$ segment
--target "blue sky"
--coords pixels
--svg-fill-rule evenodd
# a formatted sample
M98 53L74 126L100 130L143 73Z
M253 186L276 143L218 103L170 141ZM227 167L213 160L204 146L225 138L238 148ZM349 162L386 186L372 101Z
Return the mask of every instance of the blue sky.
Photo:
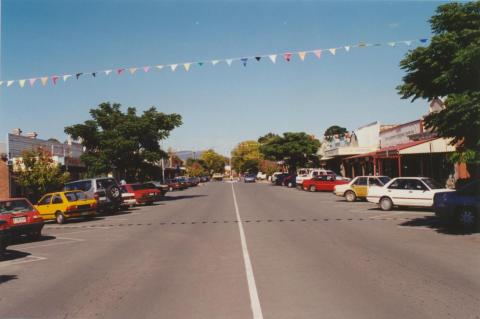
M333 47L357 43L417 39L430 36L429 19L440 2L414 2L234 1L189 1L105 0L101 1L39 0L0 0L2 4L1 27L1 79L8 80L58 74L71 74L122 67L164 64ZM86 77L44 87L37 83L31 89L28 84L22 90L17 85L0 88L0 142L11 129L19 127L26 131L37 131L42 138L54 137L64 141L63 127L88 120L89 109L105 101L118 102L125 106L135 106L141 111L153 105L163 112L182 114L184 124L173 132L165 144L176 149L203 149L211 147L226 155L239 141L256 138L268 132L303 131L320 136L329 125L336 124L352 129L377 120L386 124L406 122L417 118L427 111L427 101L410 102L400 99L395 89L403 74L398 65L409 48L384 46L340 52L333 56L324 52L320 60L310 55L303 63L296 57L288 64L279 57L277 63L250 61L245 68L238 61L229 68L226 64L194 66L187 72L180 68L173 72L169 70L138 72L134 75Z

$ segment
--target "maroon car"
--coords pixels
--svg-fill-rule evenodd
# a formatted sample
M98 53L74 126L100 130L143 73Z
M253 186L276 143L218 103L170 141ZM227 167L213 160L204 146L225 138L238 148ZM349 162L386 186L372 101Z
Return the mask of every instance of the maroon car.
M43 219L39 213L27 199L23 198L12 198L0 200L0 220L4 221L8 226L11 239L13 239L19 236L26 235L32 238L37 238L41 236L41 232L44 225Z

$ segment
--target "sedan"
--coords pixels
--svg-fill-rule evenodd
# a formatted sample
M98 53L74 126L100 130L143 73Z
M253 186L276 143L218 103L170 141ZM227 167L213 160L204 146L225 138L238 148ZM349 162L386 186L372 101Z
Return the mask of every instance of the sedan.
M26 235L35 239L40 237L42 229L44 225L43 219L39 213L27 199L23 198L14 198L10 199L0 200L0 220L4 221L7 225L12 239L19 236Z
M309 191L313 192L318 191L328 191L332 192L337 185L347 184L349 182L345 180L338 180L335 175L319 175L308 180L304 180L302 186L304 191Z
M244 178L244 182L247 183L255 183L256 181L256 175L254 174L245 174Z

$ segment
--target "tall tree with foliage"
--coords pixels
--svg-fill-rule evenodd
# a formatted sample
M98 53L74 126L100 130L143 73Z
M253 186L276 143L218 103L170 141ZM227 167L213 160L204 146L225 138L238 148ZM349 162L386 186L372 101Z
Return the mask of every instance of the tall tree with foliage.
M54 162L49 152L39 149L32 151L24 151L22 154L22 159L16 161L14 166L16 182L24 189L25 195L33 201L37 200L46 193L61 190L63 186L63 184L69 180L69 173L62 171L60 164Z
M333 125L326 129L326 130L324 133L325 138L328 142L329 141L333 140L334 136L337 135L343 135L348 132L346 128L338 126L339 125Z
M469 170L472 175L479 176L480 152L480 1L463 3L447 3L438 7L435 14L430 20L433 36L429 45L411 50L400 63L401 68L407 72L403 79L403 84L397 87L398 91L402 98L414 100L419 98L431 100L437 97L446 97L445 102L446 108L438 113L429 114L425 119L426 127L435 130L440 137L453 138L452 143L460 146L455 156L456 160L470 164Z
M139 115L134 107L127 108L126 112L122 112L120 104L102 103L96 108L90 110L91 120L87 120L82 124L78 124L66 127L64 131L75 139L80 138L86 150L81 159L86 164L91 175L107 174L115 169L126 180L134 180L145 171L150 170L162 157L166 157L166 153L160 148L159 142L168 137L171 131L182 124L181 116L177 114L166 114L158 111L153 106Z
M278 161L284 161L288 167L290 172L295 172L298 167L302 166L304 167L313 160L318 159L317 152L321 144L319 140L303 132L287 132L280 136L272 137L268 142L260 146L260 150L267 159Z
M260 161L263 157L260 151L260 143L256 141L251 140L247 140L239 143L232 151L232 168L236 171L240 173L247 172L254 173L258 173Z
M201 160L205 163L205 166L209 174L218 173L223 173L225 169L225 166L227 162L226 158L220 154L216 153L214 150L210 149L201 154L200 159Z

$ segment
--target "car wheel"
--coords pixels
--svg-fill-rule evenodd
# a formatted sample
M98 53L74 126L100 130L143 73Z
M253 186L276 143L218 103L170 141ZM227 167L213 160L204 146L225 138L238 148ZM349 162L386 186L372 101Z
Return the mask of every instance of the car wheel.
M289 182L287 186L288 188L292 188L293 187L293 183L291 182Z
M391 199L387 197L382 197L380 201L380 208L384 211L388 211L392 209L393 205L393 203Z
M62 224L66 223L66 219L64 215L60 212L57 212L55 216L56 216L55 219L57 224Z
M107 197L112 200L117 200L121 198L121 193L120 188L115 185L110 185L106 190Z
M309 191L312 192L316 192L316 187L313 185L312 184L309 188Z
M170 193L171 191L172 193L174 189L171 185L169 188Z
M459 211L456 216L457 217L456 219L457 223L461 228L466 230L470 230L474 229L477 224L478 216L474 209L470 207L464 207L459 210Z
M352 191L348 191L345 193L345 197L347 201L348 202L354 202L356 199L356 194Z

